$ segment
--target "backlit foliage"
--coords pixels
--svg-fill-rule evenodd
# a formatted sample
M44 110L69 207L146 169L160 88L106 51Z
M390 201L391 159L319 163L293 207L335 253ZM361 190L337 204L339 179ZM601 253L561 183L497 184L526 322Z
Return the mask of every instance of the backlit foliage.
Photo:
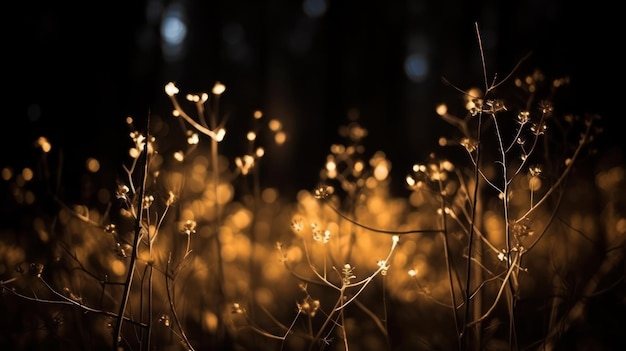
M624 164L596 161L595 139L601 136L599 116L562 113L554 102L557 91L569 84L569 78L550 79L538 71L468 90L457 88L459 101L437 105L432 118L440 118L453 128L432 141L438 144L426 159L398 167L406 169L404 197L390 192L392 165L384 151L367 149L368 128L352 117L337 132L341 140L328 146L328 154L320 164L319 183L297 193L296 199L285 199L277 188L264 187L257 170L268 155L259 135L267 132L279 147L288 139L280 121L253 110L252 127L240 141L246 146L244 154L228 155L220 146L230 136L218 105L229 90L218 81L208 93L182 94L173 82L163 87L174 108L170 117L151 116L144 123L128 117L128 160L115 183L102 186L94 203L67 203L50 189L58 182L47 159L56 149L43 135L37 141L42 163L19 170L8 168L1 170L14 205L25 213L25 229L3 233L0 243L0 280L9 335L0 340L18 350L53 344L68 350L124 348L130 350L168 349L299 350L559 349L578 325L589 326L586 313L593 297L623 293L623 269L626 232ZM87 176L99 173L99 160L88 159L84 165ZM582 341L603 348L616 340L590 337Z

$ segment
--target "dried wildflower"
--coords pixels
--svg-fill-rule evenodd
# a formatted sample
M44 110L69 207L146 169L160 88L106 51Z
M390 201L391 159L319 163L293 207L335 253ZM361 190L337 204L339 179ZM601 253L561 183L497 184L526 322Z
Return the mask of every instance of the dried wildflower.
M378 266L381 270L381 275L386 275L389 268L389 265L387 265L387 261L383 260L379 260L377 263Z
M298 310L303 313L311 317L315 317L316 313L320 306L320 301L318 300L314 300L311 296L307 296L303 301L302 303L297 303Z
M145 196L144 196L142 205L144 209L146 209L150 207L154 202L154 196L152 195L147 195Z
M471 89L466 97L466 108L472 116L476 116L483 111L483 99L475 97L483 94L478 89Z
M302 218L295 218L297 219L293 219L291 223L291 227L295 232L299 232L303 230L304 228L303 222Z
M465 137L461 139L460 144L465 147L467 151L471 153L472 152L476 150L478 146L478 141L470 138Z
M280 242L276 242L276 248L279 254L279 261L280 263L284 263L288 261L288 259L287 255L283 252L282 248L283 244Z
M171 97L179 93L179 89L177 88L173 82L169 82L165 87L165 91L168 96Z
M546 124L544 123L539 124L533 123L533 124L530 129L537 136L545 134L545 133L547 130L548 129Z
M164 324L164 326L169 327L170 325L170 317L168 315L164 314L162 314L159 318L158 320L159 322Z
M168 196L165 202L167 206L171 206L176 200L176 195L171 191L169 191L168 194Z
M43 273L44 265L39 263L31 263L29 272L34 276L35 276L38 278L40 278L42 273Z
M118 257L121 258L127 258L132 251L132 247L128 244L124 243L124 244L117 242L116 244L115 251Z
M317 199L325 199L334 193L334 189L332 186L326 185L319 185L314 191L314 197Z
M142 153L146 145L146 141L152 142L156 141L154 137L152 137L148 140L144 135L137 131L130 132L130 136L134 143L135 143L135 147L130 149L132 150L130 152L132 157L136 158Z
M542 172L542 170L541 166L537 165L534 166L530 167L529 168L529 172L531 176L536 177L534 176L539 176Z
M130 190L127 186L123 184L119 184L116 191L116 198L119 199L128 201L128 194Z
M241 172L243 175L247 175L250 171L250 170L254 168L255 162L255 158L251 155L245 155L242 157L236 157L235 159L235 163L237 167Z
M474 106L470 108L469 111L472 117L474 117L478 115L481 111L481 109L475 106Z
M331 234L329 230L326 230L322 231L320 227L315 223L311 223L311 226L313 238L316 241L324 243L328 243L330 239Z
M530 121L530 113L527 111L520 111L517 116L519 123L523 125L524 124Z
M534 231L530 226L526 224L513 221L511 223L511 230L514 236L519 240L520 240L528 236L530 236L534 235Z
M484 111L493 114L503 111L506 111L507 109L503 102L500 100L487 100L485 104L489 107Z
M552 104L548 101L545 100L540 102L540 109L543 114L549 115L553 112L554 108Z
M190 145L197 145L199 142L199 137L198 133L193 133L195 132L188 131L187 143Z
M237 314L245 314L246 312L245 308L241 307L239 303L233 303L232 306L232 313Z
M116 225L112 223L110 224L109 224L104 227L104 231L111 234L116 234L117 230L116 229Z
M322 242L324 243L328 243L330 240L331 232L329 230L325 230L324 233L324 237L323 235Z
M182 230L181 228L181 233L188 235L195 234L196 232L197 223L193 220L187 220L183 225Z
M356 279L356 277L353 273L354 268L349 264L345 264L342 270L342 280L345 285L350 284L351 280Z

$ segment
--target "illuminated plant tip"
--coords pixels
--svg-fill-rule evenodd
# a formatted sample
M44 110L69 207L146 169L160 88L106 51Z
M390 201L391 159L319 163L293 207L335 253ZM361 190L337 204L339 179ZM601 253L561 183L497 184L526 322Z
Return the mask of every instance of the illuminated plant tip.
M224 93L226 89L226 86L220 82L216 82L212 90L212 93L215 95L220 95Z
M320 185L315 189L314 193L314 197L317 199L325 199L330 196L334 193L334 189L332 186L326 185Z
M187 220L183 225L181 232L186 235L190 235L196 233L196 229L197 223L193 220Z
M179 90L172 81L165 86L165 92L168 96L172 97L180 92L179 91Z

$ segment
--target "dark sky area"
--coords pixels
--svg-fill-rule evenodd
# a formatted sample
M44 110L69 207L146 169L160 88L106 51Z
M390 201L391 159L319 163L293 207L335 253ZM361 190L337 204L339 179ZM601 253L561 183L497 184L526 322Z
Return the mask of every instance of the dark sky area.
M463 89L484 84L474 23L478 21L483 39L488 76L504 77L529 51L533 53L519 68L524 74L537 67L551 77L570 75L572 82L567 108L577 112L595 112L603 115L611 140L620 143L616 110L623 69L623 20L615 21L619 9L607 1L579 2L562 0L500 1L365 1L347 0L171 1L151 0L147 1L59 2L14 2L4 11L3 34L4 97L1 168L8 165L19 167L29 164L33 140L40 135L47 135L55 147L64 151L66 163L79 163L91 156L101 159L106 172L119 175L128 144L125 116L132 116L142 122L148 114L168 116L172 107L162 88L168 81L175 81L182 93L208 91L217 80L227 85L220 110L229 115L227 130L247 129L254 109L283 122L289 141L266 162L266 184L283 186L288 191L313 187L331 143L338 141L337 126L346 123L349 109L358 109L363 126L371 132L365 142L369 150L384 150L397 172L395 183L416 162L423 160L435 147L443 125L434 112L439 102L460 103L459 93L441 82L443 77ZM163 16L175 6L182 10L188 32L180 55L175 57L167 53L160 33ZM404 68L408 57L424 58L428 68L412 80ZM411 66L419 73L422 66Z

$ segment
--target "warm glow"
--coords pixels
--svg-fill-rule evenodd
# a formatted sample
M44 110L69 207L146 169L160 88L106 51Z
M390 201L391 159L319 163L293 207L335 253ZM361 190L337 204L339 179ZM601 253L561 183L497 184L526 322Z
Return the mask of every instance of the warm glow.
M279 194L277 190L273 188L265 188L261 194L261 196L264 202L269 204L270 203L274 203L278 198Z
M344 153L346 149L344 145L338 144L332 144L330 148L331 153L337 155L342 154Z
M416 182L414 178L410 176L406 176L405 180L408 186L412 187L415 186Z
M374 170L374 177L379 181L385 180L388 177L389 173L389 168L387 163L386 162L382 162L378 164L377 164Z
M621 218L616 222L615 229L619 234L626 234L626 218Z
M242 229L247 228L250 224L252 219L252 215L250 211L249 211L242 208L241 209L234 214L233 214L231 218L233 223L237 228Z
M363 172L365 168L365 164L363 161L359 160L358 161L354 163L353 169L353 173L354 175L358 175L362 173Z
M471 88L467 93L467 99L471 100L473 99L482 97L482 92L480 89L476 88Z
M24 168L21 174L24 180L27 181L27 182L32 180L34 176L34 173L32 169L30 168Z
M537 191L541 188L542 184L541 178L536 176L534 176L529 179L528 186L531 191Z
M94 158L88 158L86 162L86 167L89 172L94 173L98 172L100 168L100 164L98 160Z
M443 116L447 114L447 105L445 104L439 104L436 109L436 113L441 116Z
M187 139L187 143L190 145L195 145L199 143L199 135L196 133L191 133Z
M234 194L233 193L233 189L231 184L229 183L221 183L218 187L218 203L222 205L228 203L232 198Z
M110 262L111 269L114 275L120 276L124 275L126 271L126 267L125 263L117 259L115 259Z
M284 268L280 265L278 265L273 262L267 262L267 263L263 265L263 271L262 273L264 278L268 279L270 281L277 281L281 278L282 278L284 272Z
M270 119L269 126L270 130L275 132L281 130L282 128L282 124L279 120L273 119L271 121Z
M37 139L37 145L41 148L44 153L48 153L51 151L52 147L47 138L46 138L42 136Z
M281 131L279 132L277 132L274 139L275 139L276 144L281 145L285 143L287 138L287 134Z
M427 167L425 165L421 164L414 164L412 168L413 172L418 173L423 173L427 171Z
M179 90L172 81L165 86L165 93L169 96L171 97L179 93Z
M217 328L218 324L218 318L214 313L209 310L205 310L204 312L203 310L203 325L204 329L210 332L214 332Z
M265 152L264 148L262 147L258 147L255 151L255 153L256 157L260 158L264 156Z
M253 168L255 163L254 157L250 155L245 155L242 157L236 157L234 161L237 168L241 171L243 175L247 175Z
M1 172L2 179L5 181L7 181L13 177L13 173L12 169L8 167L4 167Z
M176 151L173 155L174 159L179 162L183 162L185 158L184 152L180 151Z
M326 163L326 167L327 171L335 171L336 169L336 164L334 160L335 159L330 158L329 159Z
M218 81L204 93L181 95L173 81L163 87L169 107L150 115L149 124L126 116L128 154L117 168L99 157L66 158L42 136L30 144L38 160L2 167L1 174L7 188L5 199L17 207L6 206L7 222L25 227L0 240L0 289L13 300L27 297L24 303L53 302L36 304L48 318L45 332L31 333L27 322L18 342L34 336L47 340L49 326L58 339L71 337L77 318L96 311L104 317L82 326L86 340L92 330L109 335L115 322L124 324L117 348L192 349L222 348L220 337L226 332L234 349L384 349L389 339L410 329L420 334L402 341L403 349L429 348L447 350L458 346L461 332L484 345L532 347L536 341L557 341L570 311L551 298L578 284L587 295L618 286L607 273L620 260L626 229L622 203L626 169L608 153L595 165L596 146L590 138L600 132L586 126L580 116L563 117L539 96L540 76L532 75L516 82L525 94L538 86L528 102L510 98L512 110L499 114L508 88L495 90L502 76L480 89L451 88L454 105L432 103L433 125L425 115L410 121L410 130L391 131L402 119L382 119L387 134L372 148L366 136L384 131L374 124L371 131L361 125L359 108L368 119L376 102L351 101L344 105L346 122L335 129L338 141L323 145L324 136L311 128L306 140L288 140L286 130L304 125L289 99L293 93L275 86L260 103L278 115L292 114L284 123L250 107L247 101L222 101L226 86ZM223 64L240 57L254 58L253 34L244 29L242 18L216 22L215 38L223 44ZM410 90L421 91L434 57L409 32L404 67ZM153 8L151 23L168 20L168 45L183 45L186 19ZM526 311L542 311L541 319L556 321L533 332L531 341L513 339L525 324ZM302 45L317 34L310 22L297 33L286 33L287 45ZM576 272L592 261L589 277L603 273L607 284L580 286ZM328 0L303 0L303 16L323 16ZM518 293L532 297L519 306L507 302ZM255 87L234 88L234 95L245 98ZM308 147L322 151L321 160L309 159ZM172 47L160 51L168 65L172 64ZM543 125L564 126L555 138ZM287 140L307 149L285 150ZM371 97L389 87L372 85ZM30 320L12 309L10 319ZM78 173L64 172L66 168L73 159ZM114 136L95 145L106 150ZM385 142L393 144L392 153L385 155ZM306 186L293 197L293 186ZM396 177L395 160L403 161ZM414 138L405 148L402 137ZM154 324L153 334L141 329ZM436 129L447 123L453 131ZM484 40L493 46L492 32ZM384 310L386 305L407 311ZM575 320L584 330L584 317ZM298 168L302 161L314 169ZM11 217L23 210L25 217ZM36 318L33 327L44 325ZM367 78L376 84L376 74Z
M226 86L223 84L219 82L216 82L212 90L212 93L215 95L220 95L224 93L226 89Z
M214 138L215 140L219 142L223 140L225 136L226 132L227 131L223 128L220 128L217 132Z

